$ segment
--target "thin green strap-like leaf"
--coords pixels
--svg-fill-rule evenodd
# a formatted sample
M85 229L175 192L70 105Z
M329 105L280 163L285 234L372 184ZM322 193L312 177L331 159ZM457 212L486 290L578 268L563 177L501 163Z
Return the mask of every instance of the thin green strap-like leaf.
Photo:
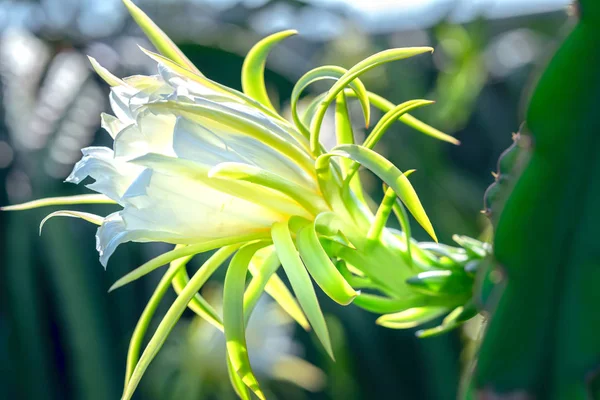
M131 376L137 364L144 337L147 331L151 321L161 300L167 291L176 272L185 265L186 259L182 259L172 262L166 273L164 274L146 305L137 323L131 338L128 351L126 365L125 388L128 384Z
M149 342L138 362L123 393L122 400L130 400L134 393L143 375L154 358L164 343L167 337L181 316L190 301L206 281L212 272L218 268L239 246L227 246L220 249L207 260L204 264L194 275L188 284L182 292L176 299L163 318ZM188 247L179 250L184 250Z
M298 102L303 91L310 85L315 82L326 79L338 80L348 72L346 69L336 66L323 66L314 69L306 73L296 82L291 95L290 103L292 116L293 120L297 127L306 137L310 137L310 130L302 121L299 116L297 108ZM369 126L370 116L370 108L367 91L364 85L358 78L349 82L348 86L352 89L359 100L365 117L365 122L367 127Z
M110 287L109 292L110 292L136 280L158 268L179 258L200 253L227 246L265 238L265 233L253 233L234 237L222 238L197 244L191 245L185 247L172 250L161 255L147 262L124 276L118 280Z
M243 382L238 374L234 370L228 353L226 353L226 357L228 374L231 383L234 390L240 399L245 400L251 400L251 396L247 386Z
M398 313L383 315L376 320L377 324L388 328L397 329L409 329L432 320L448 312L448 308L441 306L433 306L431 307L414 307Z
M215 309L198 293L197 293L191 300L187 307L193 311L193 312L219 330L223 332L223 325L221 317ZM177 295L181 294L185 287L189 282L189 277L187 272L185 266L194 255L190 255L174 261L171 264L177 263L182 265L182 267L177 269L171 283Z
M375 174L393 189L417 221L433 239L437 242L437 238L432 225L414 189L405 175L386 158L371 150L357 145L342 145L334 148L330 152L319 157L316 162L317 172L319 174L319 168L324 168L328 167L327 159L333 156L338 156L350 158L364 166Z
M197 74L202 75L200 71L195 66L163 31L139 8L130 0L122 0L131 15L135 21L159 52L182 66Z
M300 255L307 269L315 281L328 296L340 304L345 305L349 304L357 296L356 292L347 282L332 262L327 254L323 249L316 234L314 222L306 226L299 231L296 241Z
M88 194L84 195L80 195L57 197L45 198L15 205L0 207L0 211L18 211L38 208L41 207L61 205L95 204L116 204L116 202L104 195L98 194Z
M380 52L365 59L354 66L337 81L328 92L316 109L315 115L311 122L310 133L310 142L312 154L319 155L320 150L319 137L321 125L327 109L331 103L342 90L353 80L362 74L382 64L393 61L408 58L420 54L434 51L429 47L411 47L405 48L391 49Z
M453 137L440 131L433 127L421 121L409 114L404 114L399 117L400 122L424 134L452 144L459 145L460 141ZM379 109L383 112L386 113L393 109L395 105L387 99L372 92L368 92L367 94L371 104ZM348 90L344 91L347 96L356 97L355 92Z
M267 242L260 242L246 245L237 252L232 259L228 267L224 283L223 300L223 312L224 328L227 350L233 369L240 377L243 382L261 399L266 399L251 368L245 336L244 303L244 294L249 264L251 259L257 251L268 244Z
M109 71L105 68L100 65L94 57L88 56L88 58L93 68L98 75L108 84L112 87L117 86L129 86L119 78L115 76Z
M270 35L254 45L249 52L244 60L241 76L243 92L250 97L253 98L274 112L276 112L268 96L264 79L266 60L272 47L284 39L298 33L294 30L287 30Z
M83 212L67 210L57 211L52 213L48 215L40 222L39 229L39 234L41 235L44 224L50 219L54 217L61 216L76 218L80 218L96 225L102 225L104 218L95 214Z
M212 168L208 173L208 177L246 181L275 190L289 197L297 202L309 212L316 216L321 210L327 206L319 195L308 188L288 180L275 173L249 164L233 162L223 162Z
M272 228L272 237L278 256L287 275L298 300L317 336L332 359L334 358L328 330L309 275L301 260L292 239L288 224L284 222L276 222Z

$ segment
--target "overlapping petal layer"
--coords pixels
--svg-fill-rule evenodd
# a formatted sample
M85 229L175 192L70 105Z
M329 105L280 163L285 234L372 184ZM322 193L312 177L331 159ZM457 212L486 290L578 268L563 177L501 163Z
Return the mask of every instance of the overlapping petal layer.
M273 189L252 183L211 176L210 170L230 162L273 173L302 190L314 194L316 206L326 210L328 205L320 197L315 172L302 165L309 165L308 141L298 134L286 123L258 110L241 95L217 90L179 74L167 65L158 63L159 74L152 76L135 76L121 80L113 78L110 98L114 116L103 114L102 125L114 139L113 149L102 147L83 148L83 157L66 181L80 184L87 176L95 180L87 187L107 196L123 206L122 210L107 217L97 233L97 247L104 265L119 244L128 241L161 241L179 244L188 244L262 231L268 232L273 223L286 221L293 216L310 217L310 213L294 199Z

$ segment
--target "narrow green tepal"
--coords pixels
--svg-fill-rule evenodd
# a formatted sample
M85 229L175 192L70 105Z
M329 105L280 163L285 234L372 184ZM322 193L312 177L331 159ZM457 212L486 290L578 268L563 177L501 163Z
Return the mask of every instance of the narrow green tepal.
M339 156L349 158L357 162L370 170L386 183L398 196L418 222L433 239L437 242L437 238L432 225L415 191L407 177L396 167L384 157L373 151L364 147L356 145L341 145L334 148L328 153L320 157L328 157Z
M581 0L576 4L580 10L580 21L552 59L537 85L527 112L526 129L530 132L533 144L531 158L514 187L498 220L494 243L495 259L506 275L506 287L493 313L480 352L474 379L481 398L496 398L518 392L522 398L553 399L581 399L598 398L594 383L600 369L600 290L600 256L598 242L600 235L600 120L597 115L600 108L600 50L597 43L600 36L600 14L597 0Z
M305 136L309 137L310 133L309 129L299 117L297 108L300 97L303 91L311 84L325 79L339 80L347 74L348 70L338 66L322 66L313 69L302 76L295 84L291 96L291 106L292 118L299 129ZM370 107L368 95L366 88L360 79L356 78L348 83L348 87L351 88L361 105L365 119L365 124L368 128L370 121ZM315 106L309 110L309 114L305 117L310 121L314 115L313 112L317 110Z
M193 72L202 76L201 72L196 67L164 32L139 8L130 0L123 0L124 4L135 21L159 52L180 65Z
M384 50L361 61L348 70L331 88L318 104L310 128L310 139L311 151L316 155L320 155L320 147L319 136L322 123L328 107L335 99L338 94L342 91L355 79L364 73L378 66L386 63L411 57L428 52L433 52L432 47L409 47L407 48L400 48Z
M287 30L270 35L263 39L253 46L245 58L243 63L241 76L243 92L250 97L256 100L274 112L276 112L275 108L272 104L268 96L264 78L266 60L272 47L284 39L298 33L294 30Z
M283 267L302 308L320 341L331 358L334 358L328 329L309 275L300 257L292 239L291 233L287 223L284 222L274 223L272 230L272 239Z
M233 370L232 373L237 374L242 381L261 399L266 399L251 368L245 336L244 299L245 283L250 261L257 251L269 244L265 242L259 242L246 245L237 252L232 259L228 268L224 284L223 301L223 310L224 330L229 361Z

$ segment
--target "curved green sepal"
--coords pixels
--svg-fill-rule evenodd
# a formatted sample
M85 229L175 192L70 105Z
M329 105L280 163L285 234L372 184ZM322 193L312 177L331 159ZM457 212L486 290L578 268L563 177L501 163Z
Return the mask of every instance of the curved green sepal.
M304 266L292 239L291 233L287 222L276 222L272 228L272 238L279 258L296 296L300 304L320 341L331 358L334 358L328 330L325 320L317 299L309 274Z
M245 284L250 260L258 250L268 245L267 241L244 245L233 257L229 265L224 282L223 301L223 312L224 330L228 355L234 371L249 388L261 399L266 399L251 368L245 336L244 299Z
M428 218L414 189L404 174L387 159L372 150L356 145L341 145L332 149L330 152L319 157L316 162L317 173L329 167L328 158L335 156L347 157L357 162L370 170L392 188L418 222L433 239L437 242L437 238L432 225Z
M115 201L102 194L88 194L84 195L80 195L56 197L45 198L31 201L15 205L0 207L0 211L19 211L33 209L43 207L61 205L97 204L116 204Z
M39 233L41 236L43 227L48 220L54 217L60 216L67 217L78 218L97 225L102 225L104 218L95 214L84 212L75 211L67 210L61 210L52 213L48 215L40 222L39 229Z
M415 333L417 337L421 338L434 337L448 332L458 327L475 316L478 312L472 301L462 306L458 307L447 315L439 326L429 329L419 330Z
M347 282L332 262L327 254L323 249L320 243L316 232L314 222L304 227L298 232L296 242L301 257L307 269L315 281L328 296L338 303L344 305L350 304L357 295L356 291Z
M198 271L194 275L182 292L176 299L167 312L160 323L141 356L131 375L123 393L122 400L130 400L149 365L156 355L164 343L167 337L181 316L190 301L210 276L239 246L227 246L220 249L210 257ZM184 250L192 245L185 248L176 250Z
M399 121L412 128L426 135L442 141L444 141L455 145L459 145L460 141L453 137L421 121L409 114L404 114L399 117ZM384 113L388 113L396 105L383 97L372 92L367 92L370 103ZM344 91L347 96L356 96L352 91L346 90Z
M349 71L344 68L336 66L321 66L310 71L303 75L296 83L292 92L290 102L292 116L293 120L297 127L305 136L310 137L310 129L299 117L297 108L298 102L303 91L310 85L315 82L326 79L338 80ZM370 121L370 108L368 96L366 88L360 79L356 79L349 82L348 85L353 91L359 100L365 119L365 123L368 128ZM314 114L308 114L305 118L310 121ZM315 106L311 111L316 109Z
M189 301L188 308L201 318L206 321L220 331L224 331L222 319L216 310L198 293ZM180 295L188 283L190 279L186 270L185 266L194 255L190 255L170 262L172 267L174 264L182 266L176 271L171 283L177 295Z
M385 50L369 57L358 63L345 73L332 87L318 105L311 123L310 130L310 143L313 154L318 155L320 149L319 136L321 125L327 109L331 103L336 97L349 83L362 74L382 64L393 61L408 58L420 54L434 51L429 47L410 47L408 48L401 48Z
M163 31L139 8L130 0L122 0L131 15L135 21L159 52L165 56L191 71L197 74L202 75L200 71L195 66Z
M147 262L141 266L130 272L118 280L109 288L109 292L113 291L123 286L136 280L160 267L165 265L175 260L189 255L193 255L205 252L227 246L254 240L259 240L265 237L265 233L253 233L236 237L223 238L192 245L172 250L161 255Z
M266 60L272 47L284 39L298 33L294 30L285 30L271 35L261 40L253 46L245 58L242 68L241 76L243 93L256 100L274 112L277 112L269 99L265 84L264 76Z
M414 290L427 295L440 296L462 296L469 297L472 293L474 281L472 277L459 270L433 270L423 272L413 277L407 279L406 282Z
M415 307L396 313L383 315L376 320L377 324L388 328L397 329L409 329L430 321L448 312L448 308L441 306L432 306L430 307Z

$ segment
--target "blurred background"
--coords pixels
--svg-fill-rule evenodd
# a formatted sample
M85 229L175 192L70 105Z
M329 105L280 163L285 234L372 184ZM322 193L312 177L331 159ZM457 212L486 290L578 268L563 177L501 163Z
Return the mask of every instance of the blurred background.
M272 96L284 111L295 80L311 68L329 63L349 67L367 56L389 47L434 46L434 54L385 65L363 76L367 88L397 103L416 98L435 99L438 104L416 111L414 115L461 140L460 147L438 142L397 123L378 148L402 169L417 168L412 181L442 241L449 244L454 233L486 238L487 223L480 213L484 189L491 183L496 160L520 125L531 85L544 62L570 27L566 0L141 0L137 3L173 38L208 77L239 90L240 70L245 53L260 38L279 29L295 28L301 33L275 48L268 61L267 83ZM94 247L95 226L67 218L51 220L40 239L37 228L48 209L0 214L0 399L117 399L121 395L126 353L132 329L162 273L156 272L108 295L107 288L123 274L171 246L158 244L128 244L120 247L104 272ZM85 188L61 183L81 155L80 148L90 145L111 145L110 138L99 126L101 111L108 111L108 87L92 71L85 55L90 55L118 76L155 73L155 66L136 46L151 48L119 0L73 0L5 1L0 1L0 206L43 197L83 193ZM413 331L394 331L374 325L376 316L352 307L341 308L322 296L322 305L330 321L337 363L330 362L311 335L297 328L265 297L252 320L249 335L252 363L274 399L454 399L457 393L474 330L469 328L432 339L416 340ZM186 313L146 375L136 395L137 399L233 399L224 362L222 336ZM205 294L218 299L219 279L207 286ZM366 182L375 199L381 198L381 188L367 177ZM109 205L85 208L102 215L113 211ZM163 313L174 297L172 293L163 300ZM424 233L417 230L416 237L426 241Z

